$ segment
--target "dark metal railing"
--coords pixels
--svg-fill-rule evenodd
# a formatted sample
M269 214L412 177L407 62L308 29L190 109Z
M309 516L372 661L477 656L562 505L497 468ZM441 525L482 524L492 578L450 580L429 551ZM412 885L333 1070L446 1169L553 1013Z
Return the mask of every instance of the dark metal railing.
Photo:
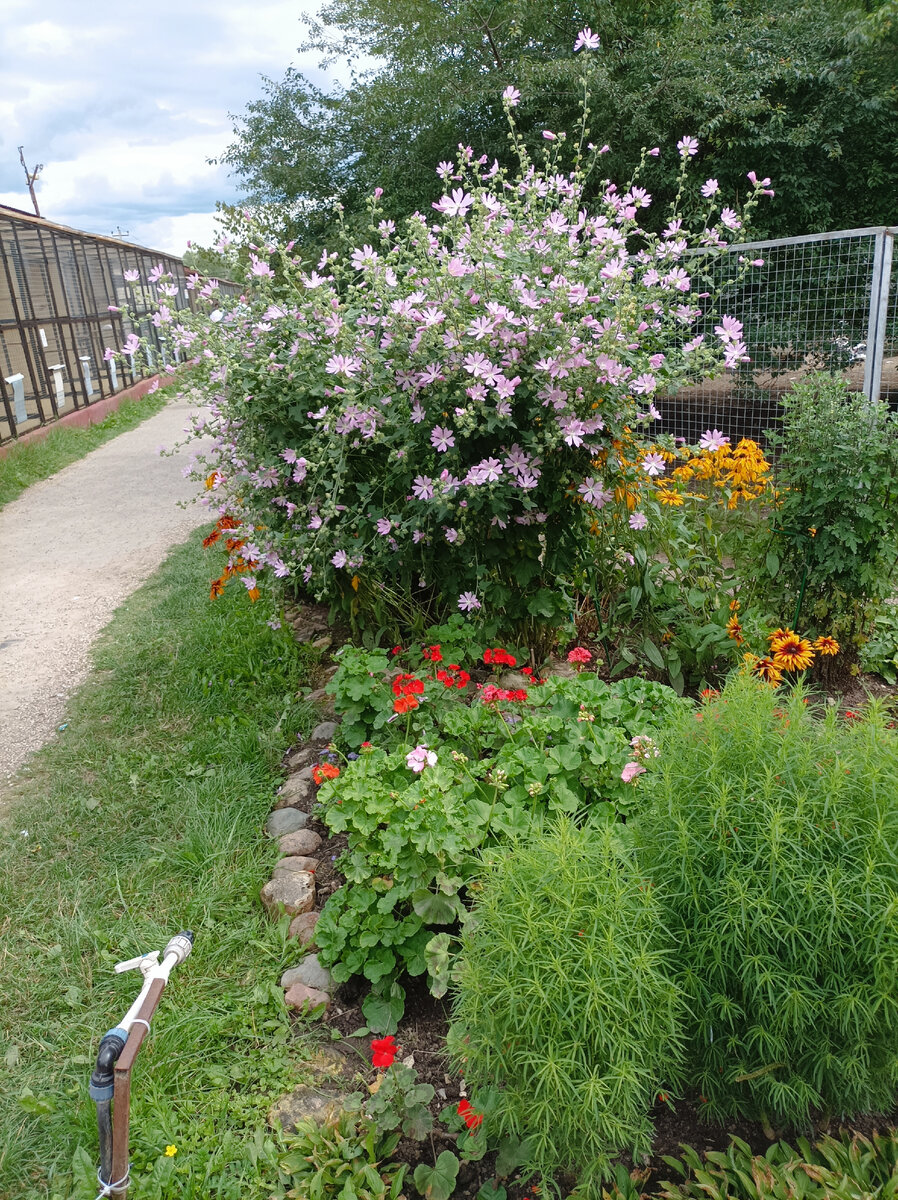
M162 365L158 334L149 318L161 299L176 307L192 306L195 294L186 288L187 271L179 258L113 238L90 235L0 205L0 445L72 411L83 408L129 386ZM148 353L115 362L103 361L107 346L119 350L131 331L146 339ZM156 283L149 282L150 273L160 264L179 290L175 298L161 296ZM239 292L238 284L222 283L224 291ZM139 279L129 283L124 272L139 272Z

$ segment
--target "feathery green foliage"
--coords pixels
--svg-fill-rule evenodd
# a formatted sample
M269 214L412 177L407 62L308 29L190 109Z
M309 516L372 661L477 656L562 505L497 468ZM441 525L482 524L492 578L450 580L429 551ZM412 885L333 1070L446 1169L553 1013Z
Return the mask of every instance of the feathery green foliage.
M695 714L674 713L644 784L651 800L638 824L641 872L654 884L679 951L679 981L693 1013L687 1039L687 1081L701 1092L708 1116L750 1115L788 1123L806 1122L815 1108L841 1114L887 1110L894 1103L898 1070L898 743L875 704L862 721L843 722L833 709L820 721L809 713L799 687L788 699L752 678L740 676Z
M660 1086L669 1087L679 1072L682 1007L665 951L666 941L656 898L614 828L582 827L564 820L502 852L485 865L482 891L464 935L449 1042L455 1060L463 1070L474 1108L487 1113L490 1135L526 1138L529 1167L548 1187L556 1171L576 1171L582 1196L599 1196L601 1179L611 1174L610 1159L625 1148L636 1153L648 1151L653 1131L647 1113Z

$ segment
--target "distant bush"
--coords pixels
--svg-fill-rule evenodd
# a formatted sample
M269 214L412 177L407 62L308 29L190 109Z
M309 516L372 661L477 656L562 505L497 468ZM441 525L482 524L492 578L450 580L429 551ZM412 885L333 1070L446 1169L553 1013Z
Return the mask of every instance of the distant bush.
M862 720L843 721L833 709L821 721L810 715L800 688L788 699L753 678L739 677L696 713L674 712L644 782L650 802L637 823L641 870L656 891L678 948L677 977L691 1011L686 1042L687 1079L699 1091L708 1116L749 1115L787 1123L806 1123L814 1109L841 1114L888 1110L894 1104L898 1070L898 744L875 705Z
M667 956L657 900L613 828L579 828L565 820L502 851L486 866L480 895L464 934L449 1044L476 1108L485 1112L490 1136L526 1139L527 1166L546 1180L558 1172L576 1172L581 1196L599 1196L601 1179L611 1174L610 1160L625 1149L637 1154L649 1151L653 1132L648 1112L660 1088L670 1087L679 1070L682 1007Z
M871 618L878 604L890 595L898 553L898 525L895 520L895 507L898 502L898 418L883 401L870 401L861 393L851 393L843 380L820 374L799 382L784 399L782 431L771 439L779 450L778 488L779 499L774 541L779 578L793 604L802 604L806 623L812 618L845 645L859 645L868 632Z

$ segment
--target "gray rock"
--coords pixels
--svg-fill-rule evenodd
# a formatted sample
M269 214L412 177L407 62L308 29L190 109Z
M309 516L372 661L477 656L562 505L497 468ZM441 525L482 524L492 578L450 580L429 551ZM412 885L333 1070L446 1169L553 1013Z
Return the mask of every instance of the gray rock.
M577 672L573 665L565 660L557 659L553 658L544 670L543 674L546 678L552 676L563 679L571 679L576 678Z
M287 764L291 771L297 771L307 766L313 765L317 760L320 754L320 748L307 743L299 747L290 754L287 759Z
M311 872L285 872L279 873L266 883L261 890L260 895L263 905L270 914L276 917L283 913L295 916L313 910L315 903L315 878Z
M336 1119L342 1108L342 1103L345 1093L333 1086L326 1086L318 1088L301 1086L279 1100L268 1113L268 1123L273 1128L279 1127L286 1133L295 1132L299 1122L307 1120L320 1124Z
M270 814L266 822L265 828L268 835L274 838L304 829L310 819L308 814L293 808L283 808Z
M499 686L506 689L526 689L532 686L532 681L518 672L513 671L509 671L502 674L499 679Z
M309 986L300 982L295 982L285 991L285 1002L288 1007L304 1013L323 1005L320 1016L326 1012L330 1004L330 995L326 992Z
M302 829L285 835L280 838L279 847L281 854L286 856L299 855L312 855L322 846L322 839L319 834L309 829Z
M296 856L292 855L283 858L276 863L273 874L306 872L314 873L318 868L320 864L318 859L306 856Z
M332 741L337 731L338 726L335 721L326 721L317 725L310 735L310 740L315 741L329 742Z
M295 984L300 983L310 988L329 993L333 991L335 986L329 971L320 964L317 954L308 954L299 965L286 971L281 978L281 987L290 988Z
M315 786L312 774L313 766L307 766L286 779L279 792L279 804L284 807L290 807L301 806L310 800L315 794Z
M316 911L310 911L296 917L291 921L288 932L288 938L296 939L304 946L311 944L314 940L315 929L320 913Z
M336 711L334 701L334 697L323 687L319 687L304 697L306 701L317 706L325 717L332 718L336 715Z
M332 643L332 637L328 633L315 639L311 644L313 648L322 652L328 649Z

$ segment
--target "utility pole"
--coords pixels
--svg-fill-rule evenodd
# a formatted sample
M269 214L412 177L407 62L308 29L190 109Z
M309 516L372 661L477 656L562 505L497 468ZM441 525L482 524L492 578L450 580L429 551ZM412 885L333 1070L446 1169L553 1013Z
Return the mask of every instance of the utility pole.
M18 146L21 163L25 172L29 190L34 209L37 216L41 217L34 186L45 164L38 164L35 168L33 172L30 172L25 161L23 146Z

